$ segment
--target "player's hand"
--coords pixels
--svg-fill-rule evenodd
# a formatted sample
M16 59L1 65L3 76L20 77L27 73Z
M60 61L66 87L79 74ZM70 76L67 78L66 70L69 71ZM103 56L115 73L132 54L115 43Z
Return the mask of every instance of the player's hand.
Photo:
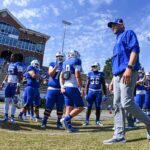
M83 89L82 87L80 91L81 93L81 94L82 99L85 95L84 87Z
M16 94L20 94L20 92L19 88L16 88Z
M102 99L103 101L107 101L108 99L108 98L105 94Z
M0 90L4 89L2 88L4 87L0 86Z
M129 84L131 81L132 69L127 68L123 74L122 79L123 84Z
M113 84L111 84L113 83L109 84L109 91L112 92L113 92Z
M61 87L61 93L65 93L65 87L63 87L65 86Z

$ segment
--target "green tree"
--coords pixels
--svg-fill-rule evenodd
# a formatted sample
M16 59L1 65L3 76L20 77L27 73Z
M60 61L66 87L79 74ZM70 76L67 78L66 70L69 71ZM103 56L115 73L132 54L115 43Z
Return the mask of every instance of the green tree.
M112 58L108 58L105 62L104 70L103 70L105 74L107 80L111 80L112 78Z

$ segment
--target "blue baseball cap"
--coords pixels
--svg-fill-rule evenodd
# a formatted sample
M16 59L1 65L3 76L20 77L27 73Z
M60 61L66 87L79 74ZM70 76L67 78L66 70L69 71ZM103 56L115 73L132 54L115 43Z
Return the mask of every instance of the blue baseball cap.
M119 18L115 19L114 21L110 22L107 24L109 28L112 28L112 24L123 24L123 19Z

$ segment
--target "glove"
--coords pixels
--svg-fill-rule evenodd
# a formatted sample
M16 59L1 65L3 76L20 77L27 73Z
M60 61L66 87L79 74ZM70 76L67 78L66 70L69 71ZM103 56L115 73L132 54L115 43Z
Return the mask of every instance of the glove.
M103 101L107 101L108 99L108 98L105 94L102 99Z

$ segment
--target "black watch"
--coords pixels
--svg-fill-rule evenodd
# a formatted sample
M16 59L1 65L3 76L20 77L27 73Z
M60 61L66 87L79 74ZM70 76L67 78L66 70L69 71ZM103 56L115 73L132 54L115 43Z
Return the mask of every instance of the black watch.
M132 70L133 68L133 66L132 65L128 65L127 68Z

